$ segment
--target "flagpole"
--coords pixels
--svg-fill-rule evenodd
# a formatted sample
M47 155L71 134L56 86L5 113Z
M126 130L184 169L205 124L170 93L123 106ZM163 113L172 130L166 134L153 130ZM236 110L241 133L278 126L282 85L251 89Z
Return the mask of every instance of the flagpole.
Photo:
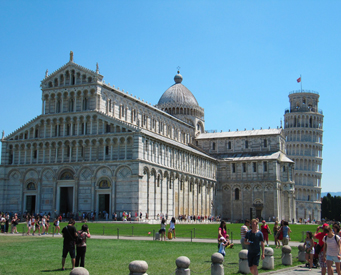
M301 82L300 80L301 84L301 94L302 92L302 78L300 74L300 76Z

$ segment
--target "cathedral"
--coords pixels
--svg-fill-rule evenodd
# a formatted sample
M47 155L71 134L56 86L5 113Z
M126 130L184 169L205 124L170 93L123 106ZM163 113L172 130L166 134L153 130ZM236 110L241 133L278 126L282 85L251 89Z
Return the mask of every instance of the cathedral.
M2 147L0 173L0 210L4 212L55 213L93 212L117 213L120 218L124 212L148 214L149 219L155 219L162 214L176 217L180 215L219 216L228 221L234 221L256 217L296 220L298 213L307 216L310 212L301 213L296 208L298 191L295 187L295 163L286 153L287 137L283 128L221 132L205 131L204 111L190 90L182 84L183 78L179 71L174 78L174 83L161 96L157 104L153 105L104 81L97 65L96 72L74 63L72 51L69 62L51 74L47 73L41 82L42 106L41 114L2 139ZM320 204L316 200L321 189L318 185L315 189L314 218L319 219Z

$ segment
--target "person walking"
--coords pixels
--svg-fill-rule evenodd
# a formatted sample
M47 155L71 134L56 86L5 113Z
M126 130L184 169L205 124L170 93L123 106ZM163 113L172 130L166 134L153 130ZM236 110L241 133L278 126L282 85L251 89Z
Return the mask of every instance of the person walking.
M262 261L265 257L264 253L265 251L264 240L262 232L258 230L258 222L256 219L252 219L251 223L252 229L247 232L245 238L245 244L248 245L248 263L250 270L250 272L254 275L258 275L258 268L260 256L260 249L262 249L262 256L261 254Z
M77 268L79 265L79 259L80 261L80 267L84 267L85 262L86 244L86 239L91 237L89 229L87 225L85 224L83 224L82 228L79 232L78 230L78 238L82 239L81 240L81 242L77 244L77 251L75 265Z
M321 275L325 275L326 273L327 264L325 259L324 244L323 240L324 238L328 233L327 227L329 227L327 223L326 223L322 225L324 226L318 226L314 235L314 238L318 240L318 244L316 246L316 254L318 254L319 262L319 264L321 268ZM323 232L319 232L322 228Z
M341 275L340 268L341 253L340 238L339 236L334 234L331 228L329 226L325 228L327 232L328 230L328 234L323 238L324 245L325 257L327 264L328 275L333 275L333 267L332 269L333 262L335 262L336 270L338 275Z
M175 231L175 227L176 221L174 217L172 217L170 224L170 228L172 231L174 236L174 240L176 238Z
M63 240L64 238L63 245L62 264L62 270L65 270L65 260L68 253L69 253L71 258L72 268L73 270L75 267L75 240L77 236L77 231L74 225L75 221L71 218L68 223L68 225L64 227L62 231L63 235Z
M165 242L166 240L166 221L163 217L162 219L160 227L161 225L161 230L160 228L159 232L161 235L160 239L161 239L162 242L162 238L163 236Z
M292 232L289 226L288 227L289 223L286 221L284 221L283 224L282 228L283 234L283 239L282 241L283 245L288 245L289 243L290 237L290 233Z
M264 240L266 241L267 245L268 247L269 245L269 239L268 235L272 233L271 232L269 226L267 225L265 220L262 221L261 231L263 234Z
M240 240L242 247L242 249L247 249L247 245L245 243L245 236L248 230L249 230L250 222L248 219L246 219L244 225L241 226L241 232L240 230L241 238L241 242Z
M314 243L312 237L312 232L308 231L306 233L306 237L304 245L306 260L309 264L309 270L311 270L313 265L313 257L315 252L314 247Z
M276 247L277 248L281 247L280 246L280 241L278 239L278 232L279 230L278 221L275 221L275 223L273 229L274 239Z

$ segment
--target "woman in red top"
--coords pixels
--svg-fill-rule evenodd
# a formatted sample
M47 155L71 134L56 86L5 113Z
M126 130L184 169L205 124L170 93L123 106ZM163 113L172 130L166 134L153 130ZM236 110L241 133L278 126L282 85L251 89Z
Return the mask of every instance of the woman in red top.
M268 241L268 235L272 233L271 232L269 226L267 225L265 220L263 220L262 223L263 223L261 227L261 231L263 234L265 242L266 240L267 246L269 246Z
M218 232L218 250L219 248L219 244L220 246L219 241L222 236L225 240L226 239L230 236L227 235L226 226L226 222L222 220L219 227Z

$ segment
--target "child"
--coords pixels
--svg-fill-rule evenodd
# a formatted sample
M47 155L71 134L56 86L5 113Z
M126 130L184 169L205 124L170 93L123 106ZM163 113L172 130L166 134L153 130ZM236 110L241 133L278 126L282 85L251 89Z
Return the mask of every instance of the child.
M225 255L225 248L233 248L233 246L234 244L230 242L228 238L226 240L224 237L220 237L219 242L219 248L218 253L221 253L224 257Z
M224 257L226 253L225 252L225 247L228 245L226 239L224 237L220 237L219 242L219 248L218 253L222 254Z
M312 232L308 231L306 233L306 237L304 245L305 250L306 254L306 259L309 264L309 270L311 270L313 263L314 249L314 245L312 237Z

